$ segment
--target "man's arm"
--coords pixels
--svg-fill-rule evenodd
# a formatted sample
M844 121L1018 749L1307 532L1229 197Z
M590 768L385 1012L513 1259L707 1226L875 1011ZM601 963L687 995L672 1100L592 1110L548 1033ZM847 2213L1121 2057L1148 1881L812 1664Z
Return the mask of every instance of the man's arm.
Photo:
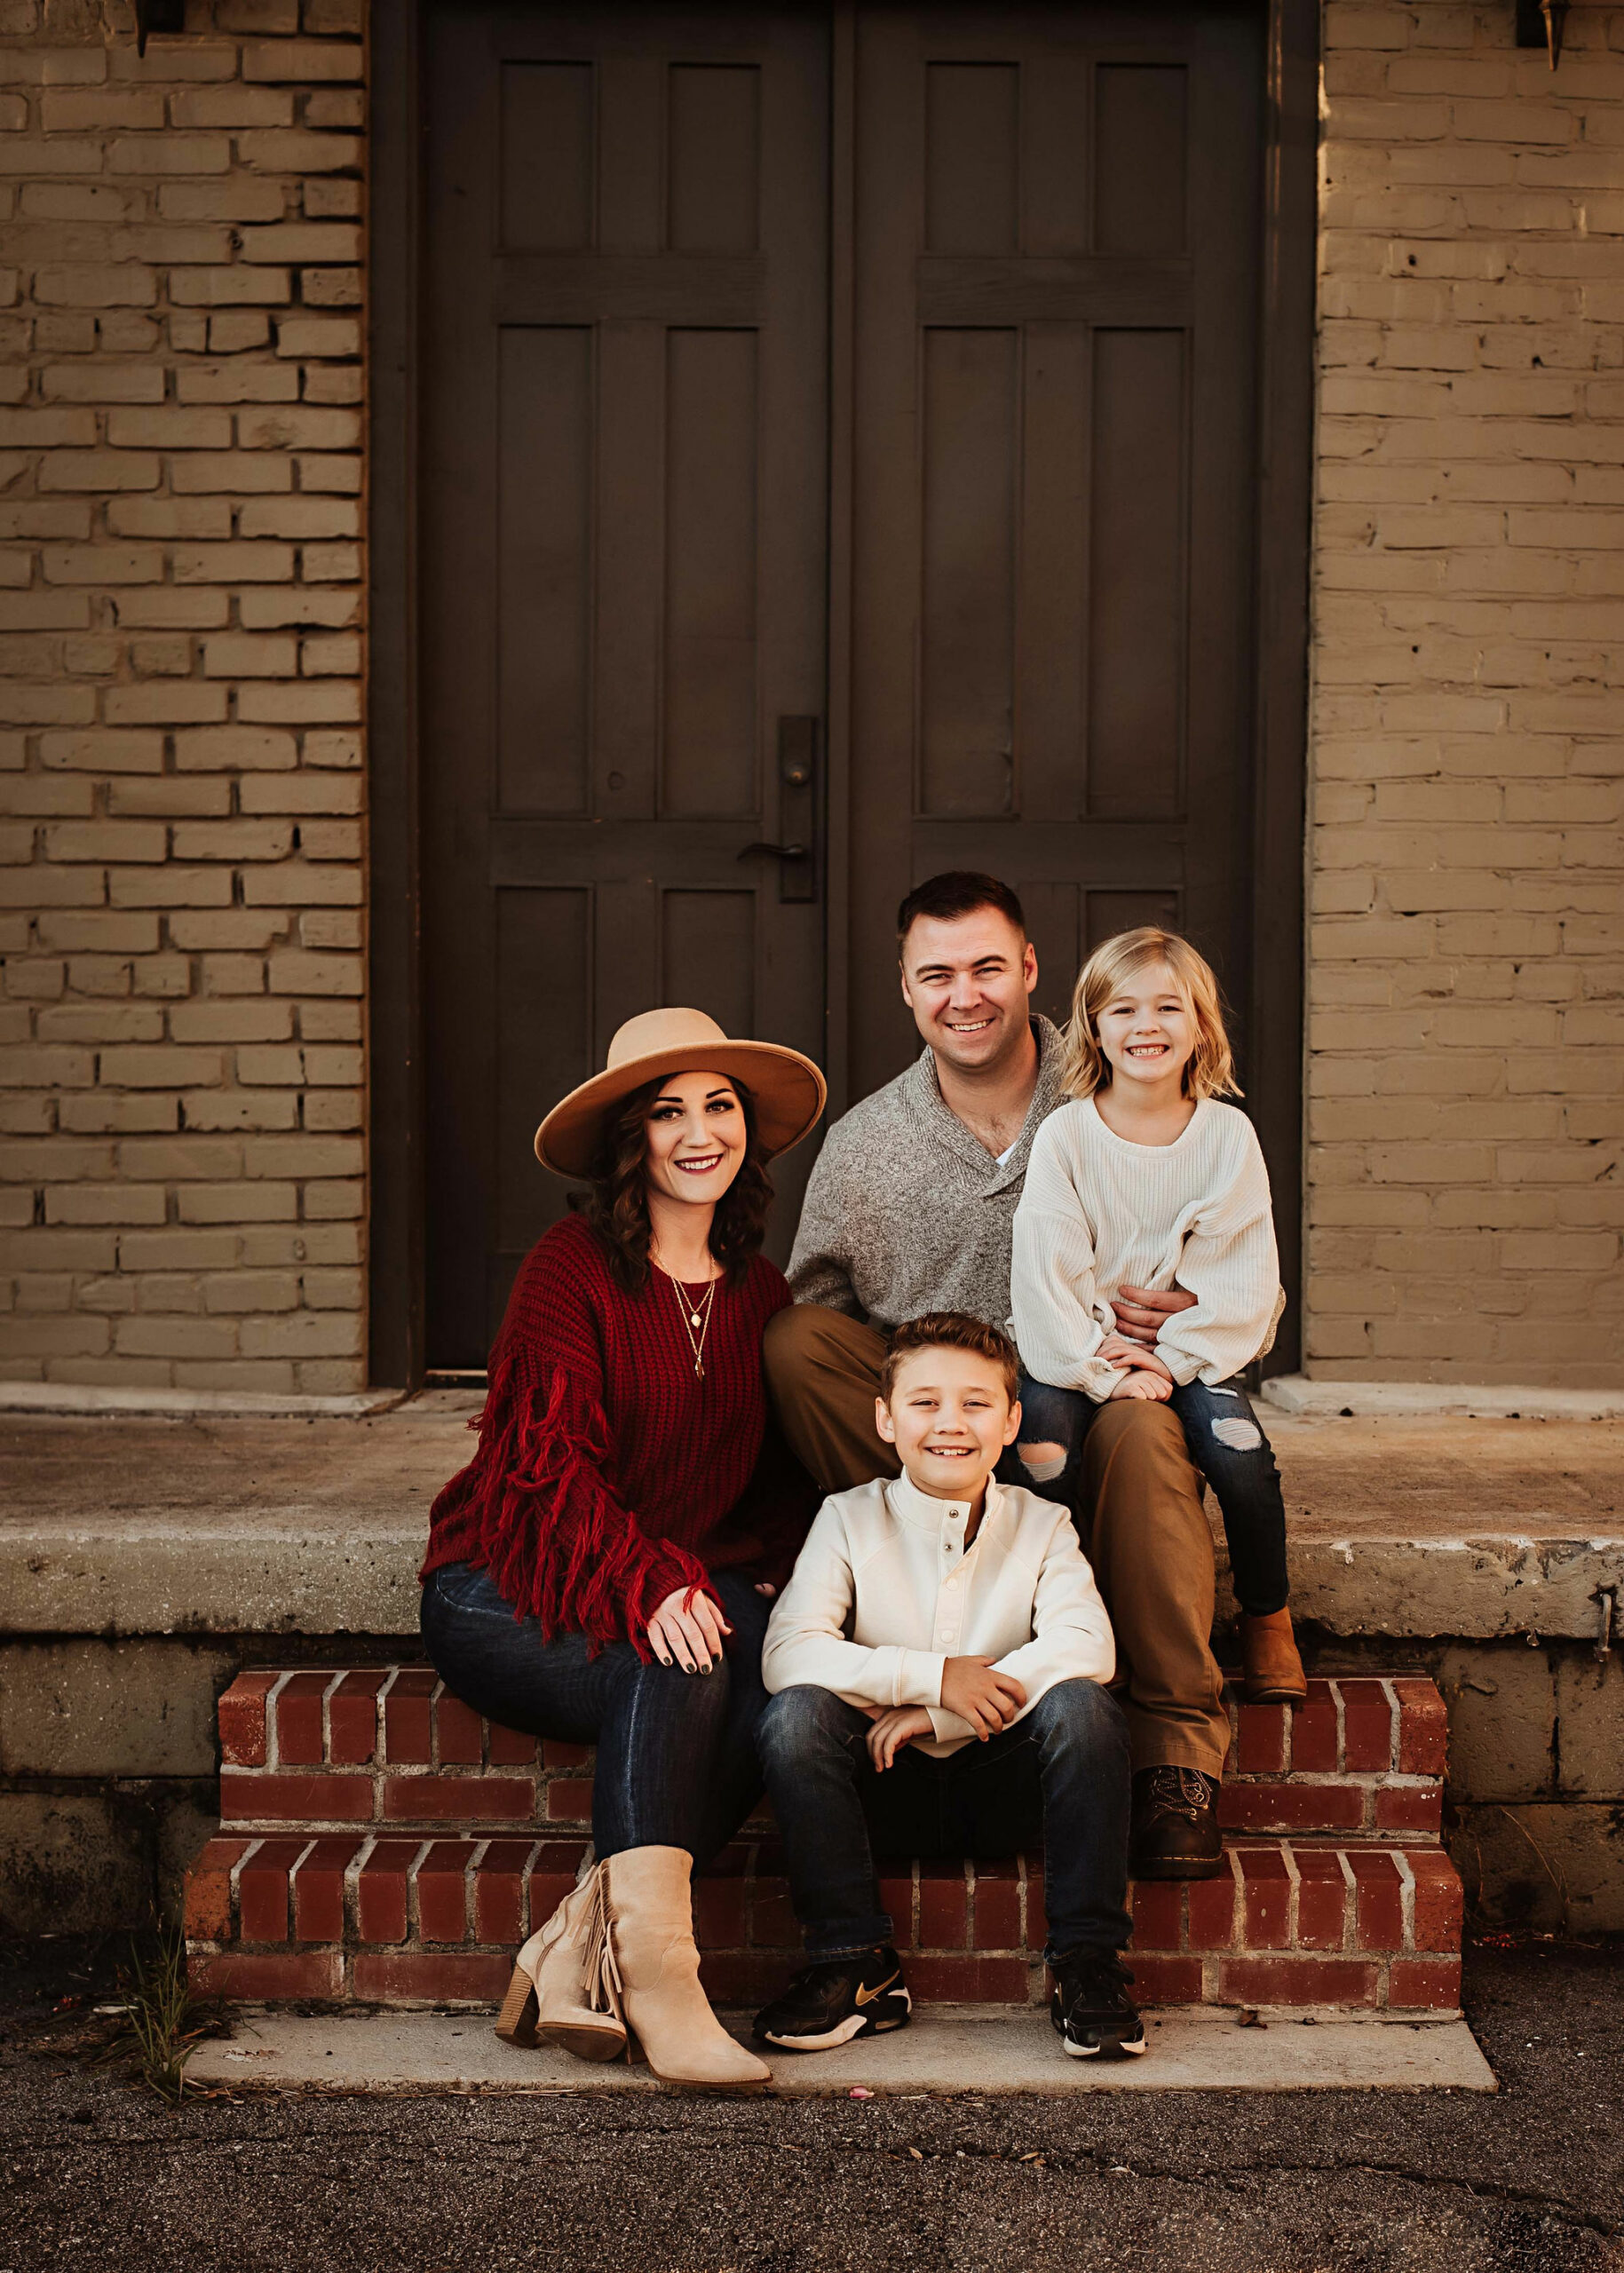
M1119 1331L1123 1337L1152 1350L1156 1347L1165 1319L1194 1304L1196 1296L1177 1287L1161 1292L1125 1286L1109 1297Z
M852 1285L850 1264L849 1224L852 1194L844 1167L844 1151L836 1131L831 1131L811 1173L786 1276L796 1303L818 1304L851 1316L861 1317L863 1310Z

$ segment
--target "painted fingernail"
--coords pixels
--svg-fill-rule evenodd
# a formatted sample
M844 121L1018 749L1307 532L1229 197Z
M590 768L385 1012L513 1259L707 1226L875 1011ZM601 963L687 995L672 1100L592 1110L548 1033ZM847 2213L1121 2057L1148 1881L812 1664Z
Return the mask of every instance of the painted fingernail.
M662 1656L660 1660L662 1665L669 1667L673 1660L668 1656Z

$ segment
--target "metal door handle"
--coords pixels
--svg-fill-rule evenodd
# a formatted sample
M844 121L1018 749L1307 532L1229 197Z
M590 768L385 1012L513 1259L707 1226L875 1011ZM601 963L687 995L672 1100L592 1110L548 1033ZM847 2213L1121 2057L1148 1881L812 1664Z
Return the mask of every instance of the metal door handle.
M768 857L779 861L778 899L783 905L815 903L819 891L819 804L815 780L820 736L820 720L811 716L780 716L777 723L779 792L775 819L787 841L780 843L760 841L749 844L740 858Z

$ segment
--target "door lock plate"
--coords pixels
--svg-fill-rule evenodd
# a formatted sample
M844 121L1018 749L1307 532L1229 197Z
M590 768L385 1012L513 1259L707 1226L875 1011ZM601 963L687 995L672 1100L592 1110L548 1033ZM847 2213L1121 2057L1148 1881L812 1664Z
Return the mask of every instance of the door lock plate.
M780 843L772 848L779 860L779 897L782 903L815 902L819 891L817 764L820 720L814 717L782 716L778 721L778 749Z

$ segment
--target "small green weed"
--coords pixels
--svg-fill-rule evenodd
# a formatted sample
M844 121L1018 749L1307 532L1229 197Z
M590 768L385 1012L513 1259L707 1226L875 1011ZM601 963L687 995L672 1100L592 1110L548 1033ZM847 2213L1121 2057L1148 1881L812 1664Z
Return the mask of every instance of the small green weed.
M176 2104L185 2092L185 2068L198 2043L218 2031L219 2020L215 2007L194 1997L186 1983L185 1944L179 1931L161 1928L154 1938L131 1941L130 1963L118 1968L118 1996L123 2008L119 2024L100 2057L123 2060L138 2068L144 2081L162 2098Z

